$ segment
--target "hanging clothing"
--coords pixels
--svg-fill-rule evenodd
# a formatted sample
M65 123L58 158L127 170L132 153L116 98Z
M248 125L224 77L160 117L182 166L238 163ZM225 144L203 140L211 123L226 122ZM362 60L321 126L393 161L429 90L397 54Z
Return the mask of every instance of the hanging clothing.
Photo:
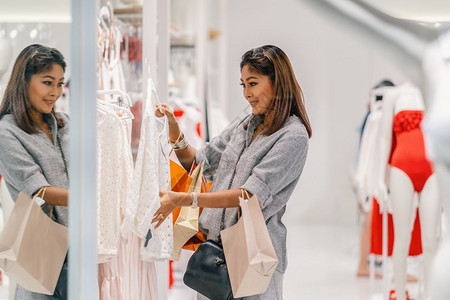
M173 230L172 215L168 216L157 230L150 224L154 214L160 205L159 189L170 190L170 167L169 154L171 149L168 143L168 125L167 117L155 118L151 105L151 101L147 98L143 104L143 117L141 127L140 141L135 166L132 185L129 198L130 200L125 210L125 220L122 232L123 236L128 234L129 231L134 231L141 240L141 259L148 261L168 260L172 258L173 250Z
M383 243L383 229L382 220L383 216L380 210L380 206L378 202L375 197L372 202L373 207L372 209L371 232L371 248L370 252L377 255L382 255ZM421 231L420 224L419 212L417 208L415 210L414 223L412 229L410 245L409 252L409 256L414 256L421 255L422 253ZM392 256L394 241L394 235L393 218L391 213L388 213L388 251L387 255Z
M125 209L125 218L122 230L122 236L126 236L130 230L134 232L141 238L144 238L149 230L152 218L151 207L159 199L157 170L156 143L156 138L155 129L156 125L152 117L148 115L144 115L142 121L141 128L141 132L138 151L128 202Z
M196 149L203 147L205 143L204 140L204 134L202 126L203 119L202 118L202 113L199 108L184 104L181 99L177 99L177 101L174 101L175 105L174 114L176 118L181 131L185 134L185 137L189 144Z
M378 145L380 141L380 134L382 126L382 102L374 102L371 106L371 110L368 116L364 130L361 139L358 163L354 178L357 188L360 203L365 212L372 210L372 205L371 200L375 192L378 182L378 167L380 158L380 154Z
M154 262L148 262L140 260L140 248L141 240L134 232L129 232L126 237L121 239L118 255L110 262L99 264L99 300L106 300L112 299L117 300L139 299L146 300L158 300L158 291L156 267Z
M113 112L106 113L98 112L97 117L98 121L97 128L97 234L97 251L99 263L110 261L112 257L117 255L120 238L120 230L122 222L123 211L126 204L131 181L133 165L131 150L128 143L127 136L127 127L123 120Z
M141 259L148 261L168 260L172 258L173 252L173 228L172 215L170 214L157 230L152 226L147 234L146 239L143 239L141 243ZM158 169L158 177L157 202L152 206L151 213L151 217L160 206L159 197L159 190L170 190L171 186L170 181L170 163L169 154L171 150L171 146L168 142L168 120L166 116L159 118L155 118L156 124L157 139L156 141ZM150 240L148 240L150 234L151 236ZM152 118L154 115L152 111Z
M109 51L107 55L112 56L105 59L101 55L99 59L100 63L99 73L100 71L100 89L105 90L115 90L126 91L126 83L122 65L120 59L120 41L122 40L122 36L120 30L114 26L111 30L113 31L114 37L116 44L108 46ZM112 99L112 96L107 95L105 99Z

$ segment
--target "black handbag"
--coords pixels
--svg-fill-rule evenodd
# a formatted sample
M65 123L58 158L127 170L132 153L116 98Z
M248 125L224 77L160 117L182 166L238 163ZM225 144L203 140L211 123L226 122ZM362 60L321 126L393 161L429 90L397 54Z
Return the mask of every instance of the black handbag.
M222 245L221 244L221 239L219 233L219 242L215 242L214 240L207 240L201 244L191 257L188 263L185 274L182 281L189 287L212 300L234 300L232 290ZM224 225L226 209L224 209L222 215L220 230L221 230L225 227ZM228 191L230 189L236 173L236 169L235 167L228 187ZM238 162L245 149L245 145L238 159Z
M183 280L186 285L212 300L229 300L233 299L232 291L222 245L212 240L207 240L199 246L199 247L191 257L188 263L187 268Z

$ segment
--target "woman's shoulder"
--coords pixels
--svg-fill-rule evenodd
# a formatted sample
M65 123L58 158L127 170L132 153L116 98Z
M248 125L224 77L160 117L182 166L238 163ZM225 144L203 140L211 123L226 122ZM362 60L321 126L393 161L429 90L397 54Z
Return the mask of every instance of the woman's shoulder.
M11 114L8 114L3 116L0 120L0 143L9 141L11 137L12 138L17 138L17 135L21 130L17 124L15 117Z
M14 116L11 114L7 114L3 116L2 117L0 120L0 132L2 132L9 129L13 129L18 127L17 123Z
M295 116L290 116L283 127L280 130L282 131L283 135L288 135L289 137L293 136L294 137L301 138L303 137L308 139L308 133L306 127L300 119L299 117Z
M70 119L68 114L61 112L56 112L56 114L55 112L56 116L66 124L68 123Z

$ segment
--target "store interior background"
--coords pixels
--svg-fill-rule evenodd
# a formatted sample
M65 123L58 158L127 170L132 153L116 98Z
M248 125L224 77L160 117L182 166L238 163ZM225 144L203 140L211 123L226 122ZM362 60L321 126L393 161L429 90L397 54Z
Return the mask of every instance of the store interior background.
M353 21L319 5L311 0L237 0L215 1L209 0L206 10L208 29L221 26L219 37L209 42L207 78L210 90L209 102L224 112L229 121L239 118L249 111L239 83L239 64L242 54L250 49L267 44L273 44L283 49L290 59L303 92L313 131L307 162L299 183L289 202L284 220L288 230L288 249L289 263L284 287L285 299L364 299L370 299L368 279L357 279L355 275L358 258L360 221L357 203L352 187L352 176L359 139L359 129L367 109L370 89L383 79L389 79L398 85L409 80L420 87L424 86L423 77L419 63L397 46ZM36 26L51 33L51 38L41 37L51 46L61 50L69 62L66 74L70 77L70 24L65 21L70 15L70 1L14 1L0 0L0 38L9 37L13 42L13 58L27 45L39 41L39 36L32 38L29 32ZM196 0L172 0L172 13L181 18L189 18ZM11 38L11 32L17 28L27 14L39 19L31 19ZM8 73L0 81L6 84ZM335 298L340 293L343 298Z

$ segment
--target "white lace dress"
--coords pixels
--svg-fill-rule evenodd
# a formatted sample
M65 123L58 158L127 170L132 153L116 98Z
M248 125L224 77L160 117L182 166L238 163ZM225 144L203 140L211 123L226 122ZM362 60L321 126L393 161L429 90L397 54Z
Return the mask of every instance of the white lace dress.
M129 197L129 202L125 210L125 219L122 231L124 237L128 235L130 231L134 232L138 237L142 239L140 255L142 260L153 261L168 260L172 258L173 244L173 231L172 216L168 217L157 230L151 223L154 214L160 205L159 189L170 189L170 179L169 158L170 146L167 141L168 129L166 117L159 119L155 117L153 112L147 103L151 102L147 99L143 104L143 115L139 145L131 189Z
M157 182L158 186L158 193L155 201L151 206L151 217L160 206L159 190L170 190L170 164L169 155L171 148L168 142L168 122L167 117L158 118L154 118L152 113L152 115L148 117L155 120L152 121L156 121L156 138L153 143L156 143L156 163L158 178ZM148 261L169 260L173 257L173 222L172 215L169 215L157 230L152 226L150 230L151 236L150 240L144 239L141 243L141 259Z
M117 256L120 238L120 229L122 222L122 212L126 204L132 173L132 157L131 150L128 144L125 125L119 117L113 113L102 113L98 112L97 137L97 181L98 185L97 190L97 251L99 263L110 261L112 257Z
M99 197L98 218L98 234L99 268L99 299L104 300L114 299L118 300L137 299L154 300L158 299L157 275L155 266L153 262L142 261L140 250L141 240L136 233L130 230L123 230L127 226L122 225L122 238L120 234L121 230L120 224L125 224L123 218L126 214L130 214L130 205L134 204L130 196L133 165L131 150L127 137L127 124L114 114L99 114L98 135L98 178L99 182L98 193Z

